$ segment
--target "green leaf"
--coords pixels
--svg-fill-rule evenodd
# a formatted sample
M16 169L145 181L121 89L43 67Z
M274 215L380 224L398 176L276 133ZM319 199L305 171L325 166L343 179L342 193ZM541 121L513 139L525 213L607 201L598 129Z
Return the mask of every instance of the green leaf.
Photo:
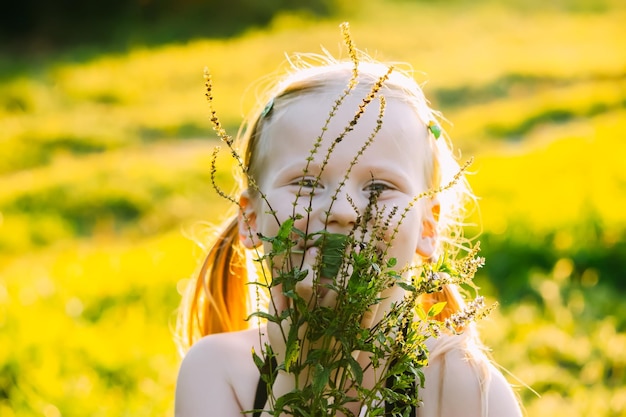
M263 311L256 311L249 315L248 319L252 317L260 317L270 321L268 322L279 323L283 320L281 318L273 314L268 313Z
M400 287L406 291L414 292L417 289L412 285L405 282L399 281L396 284Z
M425 320L427 319L427 315L423 308L422 309L421 305L415 308L415 310L421 320Z
M293 230L294 222L294 218L289 218L281 224L276 236L268 240L272 242L272 253L276 254L284 252L290 245L289 239Z
M440 302L435 304L429 309L428 313L428 317L433 317L439 314L444 308L447 303L447 302L443 301L445 302Z
M319 363L317 363L314 368L314 373L312 387L315 394L317 395L322 392L322 391L327 384L330 378L330 369L324 367Z
M289 335L286 346L285 361L285 371L289 372L292 365L297 362L300 354L301 345L300 344L300 340L297 339L297 331L292 331Z
M435 122L434 121L430 121L428 125L428 128L436 139L437 139L441 136L442 130L440 126Z
M297 292L296 294L295 290L289 290L287 291L283 291L283 294L285 297L294 299L298 297Z
M311 416L311 413L300 406L303 400L302 395L302 391L296 390L287 393L277 399L273 409L276 411L283 411L287 409L293 410L294 412L288 414L296 416L307 417ZM281 413L276 413L273 415L284 415Z
M292 232L303 239L310 239L306 233L302 230L295 227L293 227L292 230Z
M320 269L321 277L332 278L336 277L342 264L349 237L348 235L333 233L323 233L321 237L315 242L315 246L320 247L322 253Z
M293 218L289 218L283 222L280 227L276 237L283 240L287 239L290 235L292 231L294 223L294 219Z
M252 352L253 360L256 366L259 370L262 370L265 364L265 362L255 351L253 347Z
M363 370L359 363L350 355L347 358L353 378L358 385L361 385L363 380Z

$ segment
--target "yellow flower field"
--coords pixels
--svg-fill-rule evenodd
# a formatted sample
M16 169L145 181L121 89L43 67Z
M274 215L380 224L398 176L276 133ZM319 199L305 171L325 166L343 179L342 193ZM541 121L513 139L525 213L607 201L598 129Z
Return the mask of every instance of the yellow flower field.
M435 108L441 109L450 123L446 128L465 158L475 156L470 182L479 198L479 209L473 209L468 234L481 240L486 265L478 280L489 298L500 300L502 306L480 325L496 360L508 371L530 416L626 416L626 215L626 7L616 0L599 11L565 7L503 7L493 2L440 4L377 0L360 10L348 9L347 15L324 21L296 15L279 15L268 28L254 29L230 39L204 39L152 47L139 47L86 60L57 56L0 77L0 416L173 416L173 396L179 357L174 345L172 329L181 289L202 256L202 244L229 207L210 187L211 154L218 141L210 128L203 87L203 67L211 68L220 117L232 134L266 81L263 76L276 70L286 52L321 52L320 44L334 54L340 54L339 22L349 17L356 45L376 57L411 62ZM233 187L231 162L226 154L220 156L218 181L227 191Z

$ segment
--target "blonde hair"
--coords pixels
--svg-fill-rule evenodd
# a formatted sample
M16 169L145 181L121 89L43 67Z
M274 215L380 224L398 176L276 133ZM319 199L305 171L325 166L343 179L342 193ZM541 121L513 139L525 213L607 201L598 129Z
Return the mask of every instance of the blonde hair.
M375 61L360 53L357 69L354 61L339 61L328 56L310 55L298 57L289 61L292 71L269 90L265 101L260 101L259 106L240 130L238 137L239 153L243 158L243 168L247 171L240 180L241 191L249 188L249 179L256 179L262 172L262 166L259 162L259 154L266 152L263 148L265 143L264 126L270 119L296 99L300 99L313 92L317 93L340 94L353 82L350 93L359 90L367 91L385 74L389 74L379 93L387 98L392 97L401 100L411 106L426 130L431 122L441 119L440 114L431 109L420 86L414 79L408 66L403 70L394 65L392 72L389 65ZM178 344L182 353L188 350L194 342L205 335L246 329L250 326L245 320L249 313L250 292L246 285L253 273L248 265L246 250L241 246L236 215L226 221L213 243L196 277L190 284L181 303L177 325ZM454 186L438 195L440 202L438 229L440 240L440 251L455 252L463 246L462 223L466 201L474 199L466 180L462 177ZM430 154L424 167L424 175L428 182L425 186L435 189L445 186L459 173L460 167L453 154L451 145L444 131L443 137L437 139L430 133L423 149ZM426 309L437 302L447 301L446 308L435 318L443 320L463 308L464 302L456 286L446 286L442 292L423 296L421 301Z

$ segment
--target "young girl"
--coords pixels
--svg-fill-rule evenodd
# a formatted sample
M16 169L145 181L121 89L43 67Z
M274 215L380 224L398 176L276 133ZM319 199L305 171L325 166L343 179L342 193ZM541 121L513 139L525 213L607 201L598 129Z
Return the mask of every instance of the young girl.
M266 407L266 391L260 387L259 371L250 351L260 352L269 343L280 359L284 357L284 343L271 326L252 328L246 319L255 308L248 283L255 280L255 268L249 260L253 251L271 250L260 237L276 236L281 223L299 212L295 226L303 230L350 234L375 191L379 203L386 207L408 207L418 194L447 185L460 170L448 143L434 124L437 115L429 107L420 88L409 74L360 55L357 70L353 62L340 62L327 57L316 56L307 63L290 61L293 71L278 83L262 106L253 116L244 135L240 152L246 172L240 193L236 197L239 210L226 224L211 248L198 275L183 300L178 328L179 341L185 356L181 366L176 389L176 417L236 417L247 411ZM474 326L470 323L460 335L446 334L428 341L430 363L424 368L425 388L418 390L422 405L414 410L415 416L520 416L521 412L515 395L502 375L487 358ZM415 203L403 218L386 253L397 260L398 267L429 262L445 249L449 251L461 244L459 221L466 199L473 197L462 179L452 189ZM443 319L462 309L464 302L456 286L448 285L440 292L423 296L420 302L426 307L445 300L446 306L437 318ZM376 323L392 303L403 298L404 290L395 285L382 295L382 302L364 324ZM296 264L312 273L319 248L303 244ZM272 389L277 397L292 390L295 382L285 373L279 373ZM279 314L289 303L278 291L274 291L271 313ZM298 288L300 294L312 294L315 282L310 272ZM367 408L356 404L352 415L367 415ZM377 90L370 105L363 107L363 98ZM318 293L332 306L332 293ZM348 87L351 91L337 107L337 100ZM380 102L384 101L384 114L380 125ZM359 150L358 162L347 170ZM374 377L365 372L364 385ZM375 140L368 142L372 131L377 130ZM365 369L366 354L358 357ZM331 146L333 151L325 162L324 157ZM359 113L358 123L349 123ZM334 116L328 120L334 105Z

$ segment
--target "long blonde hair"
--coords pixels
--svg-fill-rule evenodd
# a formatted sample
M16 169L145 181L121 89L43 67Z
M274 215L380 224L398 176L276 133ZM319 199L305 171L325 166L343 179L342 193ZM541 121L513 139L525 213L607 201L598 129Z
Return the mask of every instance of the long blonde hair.
M412 106L416 115L427 129L430 122L441 119L440 115L431 109L419 85L414 79L408 66L404 69L398 69L398 64L389 72L390 66L373 60L361 53L356 68L354 60L339 61L327 56L300 56L289 61L292 70L268 92L266 101L262 101L247 122L243 124L238 138L239 150L246 173L240 180L240 187L242 191L249 187L248 179L257 177L263 168L257 161L257 154L264 152L264 121L270 117L269 111L276 113L289 104L291 99L298 99L312 91L318 92L341 93L352 80L357 81L356 85L368 91L373 83L379 80L382 74L389 73L382 94L400 99ZM181 303L177 325L177 333L180 350L184 353L201 337L216 333L242 330L250 327L245 319L250 314L251 299L247 284L253 274L248 265L246 250L241 246L236 215L227 220L214 240L196 276L189 285ZM438 224L441 250L456 251L463 246L462 225L459 220L463 218L467 199L472 200L473 196L465 179L461 179L455 186L438 196L441 205ZM429 188L436 189L450 182L459 172L460 167L453 154L450 142L444 132L439 140L429 133L424 149L432 155L424 168ZM442 320L461 309L465 304L456 286L446 286L442 292L423 296L421 301L426 309L437 302L447 301L446 308L435 318Z

